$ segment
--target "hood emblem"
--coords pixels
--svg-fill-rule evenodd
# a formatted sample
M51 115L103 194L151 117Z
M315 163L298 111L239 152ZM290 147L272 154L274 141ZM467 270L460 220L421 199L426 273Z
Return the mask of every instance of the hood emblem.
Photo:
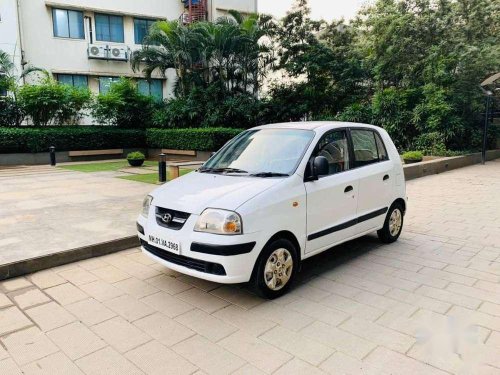
M163 221L166 225L167 224L171 223L172 219L172 215L170 213L166 213L161 216L162 223Z

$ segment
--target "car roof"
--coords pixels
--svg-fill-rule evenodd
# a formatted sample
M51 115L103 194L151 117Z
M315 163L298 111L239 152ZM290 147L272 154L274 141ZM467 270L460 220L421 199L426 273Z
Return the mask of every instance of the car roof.
M255 127L252 129L290 129L313 130L326 130L338 128L349 127L360 127L379 128L376 126L367 124L359 123L348 122L334 121L305 121L303 122L291 122L271 124Z

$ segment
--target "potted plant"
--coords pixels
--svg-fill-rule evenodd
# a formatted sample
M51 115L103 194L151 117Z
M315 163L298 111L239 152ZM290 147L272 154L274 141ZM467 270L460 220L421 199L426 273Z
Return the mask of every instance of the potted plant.
M138 151L134 152L132 152L127 155L127 160L130 165L134 167L138 167L142 166L145 160L145 155L142 153Z
M423 153L419 151L408 151L403 154L402 157L405 164L410 164L420 162L423 160Z

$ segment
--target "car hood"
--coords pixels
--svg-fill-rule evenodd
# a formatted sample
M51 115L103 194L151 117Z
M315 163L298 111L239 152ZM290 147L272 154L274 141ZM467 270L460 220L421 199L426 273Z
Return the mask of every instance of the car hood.
M235 210L241 205L258 194L283 181L283 178L263 178L229 175L216 174L192 172L171 181L161 186L152 193L153 199L152 205L195 214L199 214L208 207Z

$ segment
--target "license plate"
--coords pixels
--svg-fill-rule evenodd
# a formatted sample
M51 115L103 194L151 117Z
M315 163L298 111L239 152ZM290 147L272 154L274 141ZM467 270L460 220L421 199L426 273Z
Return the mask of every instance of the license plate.
M181 248L180 243L171 239L166 238L162 236L158 236L154 234L148 234L148 243L164 250L178 254L180 254Z

